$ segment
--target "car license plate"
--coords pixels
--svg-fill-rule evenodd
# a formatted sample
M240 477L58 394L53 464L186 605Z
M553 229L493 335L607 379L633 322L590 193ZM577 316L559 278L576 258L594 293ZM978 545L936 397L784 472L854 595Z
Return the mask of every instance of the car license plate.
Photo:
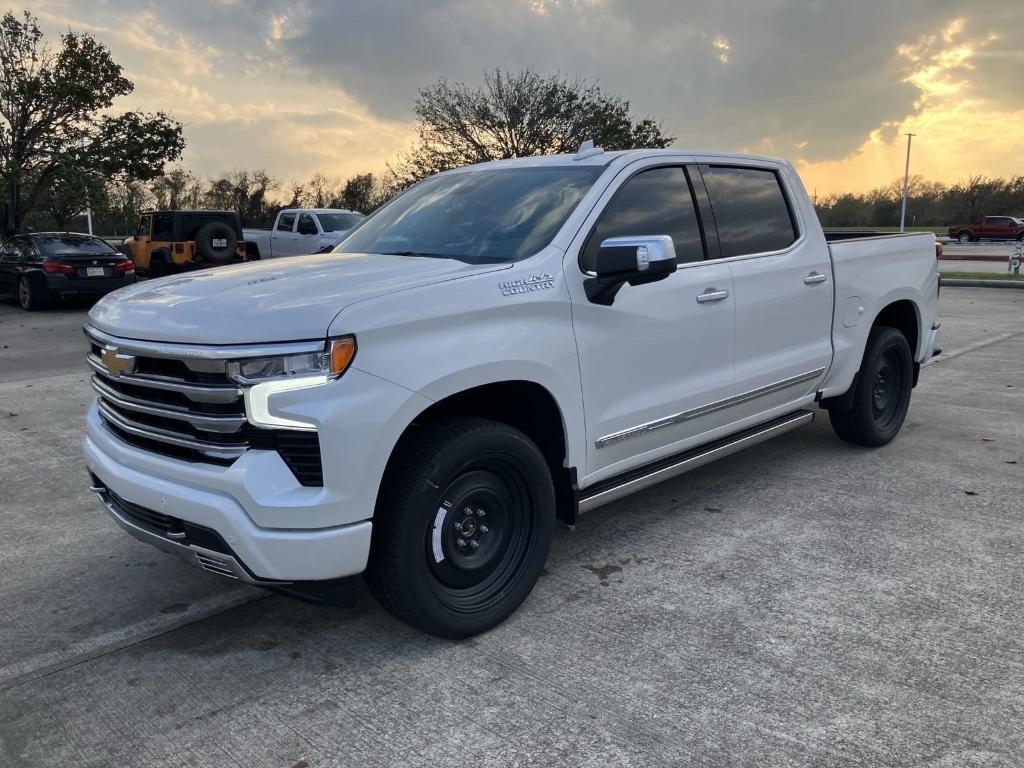
M87 267L85 271L87 277L103 277L105 274L105 269L102 267Z
M211 243L214 248L225 248L227 245L227 238L212 238Z

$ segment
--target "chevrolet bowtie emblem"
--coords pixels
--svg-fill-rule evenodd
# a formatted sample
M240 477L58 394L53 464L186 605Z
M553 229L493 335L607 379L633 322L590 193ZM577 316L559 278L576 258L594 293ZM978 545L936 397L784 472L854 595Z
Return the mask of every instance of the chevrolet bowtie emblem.
M118 377L125 374L134 372L136 359L133 355L120 354L116 347L107 346L102 349L101 356L101 360L109 375L113 377Z

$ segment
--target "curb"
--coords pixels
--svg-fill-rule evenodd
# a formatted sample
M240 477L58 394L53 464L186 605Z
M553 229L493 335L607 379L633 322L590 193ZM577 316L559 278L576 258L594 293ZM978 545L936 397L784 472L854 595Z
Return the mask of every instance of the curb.
M942 286L955 287L974 287L997 288L1024 289L1024 280L1017 281L1013 280L990 280L982 279L942 278L940 273L940 283Z
M1006 263L1008 260L1008 256L970 254L966 254L944 253L939 259L939 261L968 261L991 262L997 262Z

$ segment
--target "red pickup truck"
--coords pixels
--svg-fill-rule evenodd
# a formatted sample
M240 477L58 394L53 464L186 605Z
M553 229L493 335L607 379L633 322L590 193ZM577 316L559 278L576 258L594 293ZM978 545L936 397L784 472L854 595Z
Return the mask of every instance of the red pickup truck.
M1024 241L1024 219L1007 216L983 216L980 224L959 224L948 227L948 236L962 243L966 243L983 239L1000 240L1006 240L1015 239Z

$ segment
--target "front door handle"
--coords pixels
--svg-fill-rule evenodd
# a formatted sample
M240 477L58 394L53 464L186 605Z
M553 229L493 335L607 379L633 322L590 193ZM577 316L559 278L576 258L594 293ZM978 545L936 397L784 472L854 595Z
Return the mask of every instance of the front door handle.
M808 276L803 279L804 284L809 285L821 283L827 280L827 276L823 274L816 272L811 272Z
M717 302L726 299L729 294L727 290L716 290L712 288L705 291L697 296L696 299L698 303L708 303Z

